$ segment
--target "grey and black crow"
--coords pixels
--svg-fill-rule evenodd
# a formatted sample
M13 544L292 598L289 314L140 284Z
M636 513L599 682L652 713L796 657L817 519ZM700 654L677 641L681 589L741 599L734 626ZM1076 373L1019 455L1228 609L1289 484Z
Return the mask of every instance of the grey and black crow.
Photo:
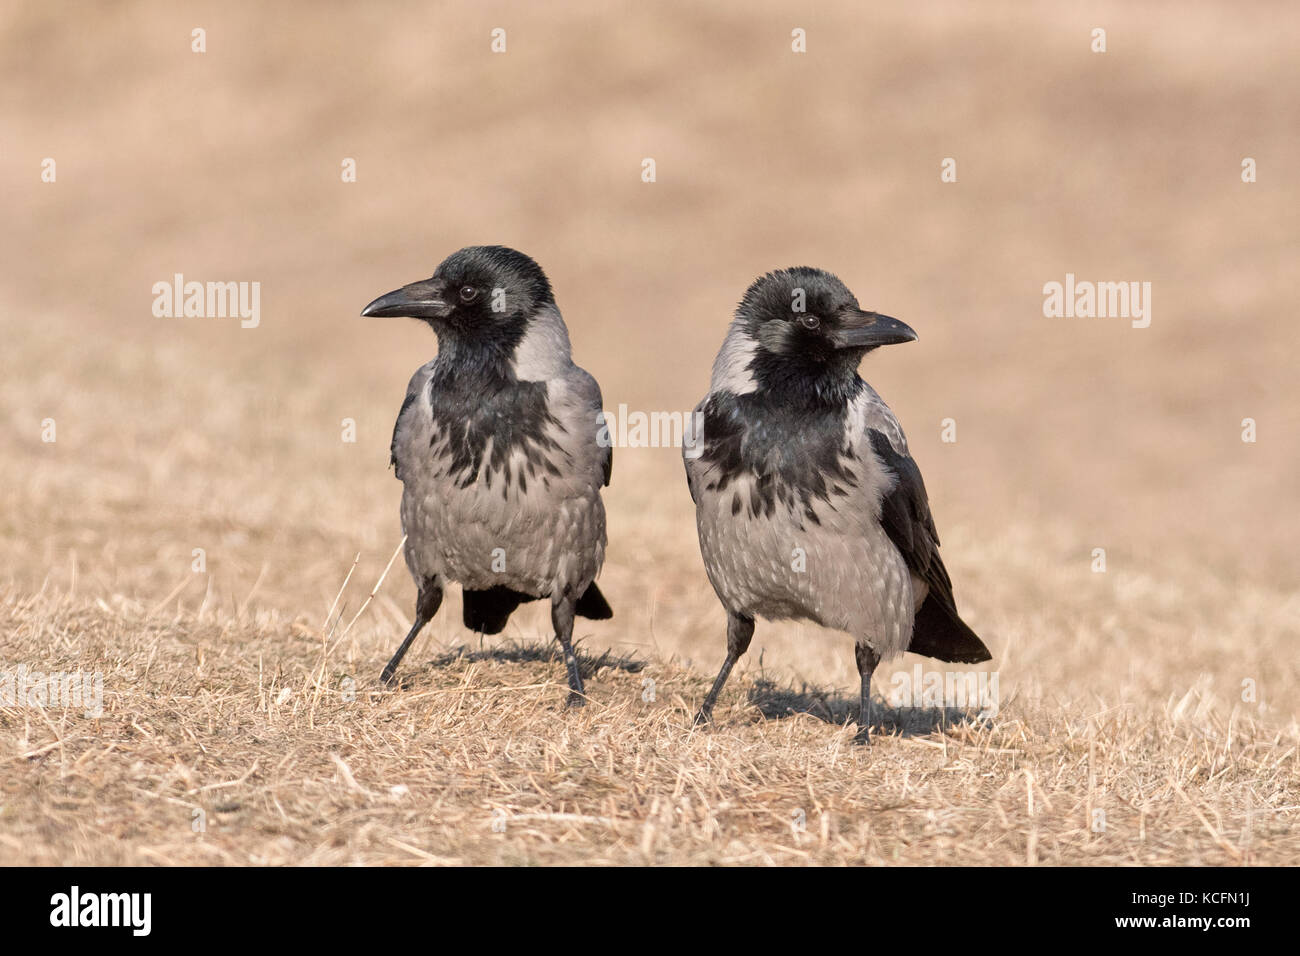
M839 278L819 269L803 267L775 271L755 281L743 296L714 365L709 393L696 409L684 454L689 487L696 506L698 535L708 576L728 615L726 659L696 719L708 722L718 695L734 665L750 644L755 618L808 620L852 635L862 684L858 740L868 740L870 679L878 662L907 650L946 661L973 663L990 659L989 650L958 615L921 475L893 412L856 371L865 354L878 346L915 341L915 332L901 321L863 309Z
M601 488L610 482L613 449L598 441L602 402L596 379L572 362L568 333L546 276L533 258L503 246L464 248L442 261L431 278L413 283L370 302L361 315L413 317L427 322L438 336L438 355L413 374L394 428L390 459L403 486L401 521L406 538L405 558L418 590L414 624L381 675L386 684L423 626L436 614L447 582L462 584L466 627L487 634L499 633L518 604L548 597L555 634L564 653L572 706L584 703L583 684L571 642L575 614L598 620L613 616L594 580L605 558L606 530Z

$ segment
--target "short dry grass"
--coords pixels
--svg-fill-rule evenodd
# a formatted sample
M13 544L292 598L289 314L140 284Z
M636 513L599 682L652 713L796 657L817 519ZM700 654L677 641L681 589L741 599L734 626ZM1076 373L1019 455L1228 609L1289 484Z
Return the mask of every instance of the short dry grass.
M12 646L58 669L102 669L107 689L103 716L92 720L74 710L0 710L0 749L7 764L0 793L0 844L6 863L183 864L525 863L1292 864L1300 859L1298 730L1279 731L1239 708L1226 708L1194 689L1158 708L1012 698L993 720L880 705L874 745L865 749L852 743L852 697L779 687L748 676L732 683L710 731L693 730L690 717L707 687L707 677L673 662L606 655L582 660L592 703L580 712L566 709L561 666L545 645L500 642L493 648L413 655L399 689L383 690L374 678L384 654L327 646L319 629L266 614L170 617L128 601L87 601L49 596L5 599L0 620Z

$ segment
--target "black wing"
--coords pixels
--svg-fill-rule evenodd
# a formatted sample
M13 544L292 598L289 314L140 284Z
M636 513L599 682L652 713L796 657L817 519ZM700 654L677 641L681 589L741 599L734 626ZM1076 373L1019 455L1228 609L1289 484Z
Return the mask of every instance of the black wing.
M875 429L868 429L868 435L873 449L884 465L897 478L894 487L881 501L881 523L890 539L899 550L910 570L928 585L928 595L916 615L910 651L950 662L974 663L991 659L991 654L981 640L961 619L956 609L950 577L939 555L939 541L920 470L909 455L899 453L883 433Z

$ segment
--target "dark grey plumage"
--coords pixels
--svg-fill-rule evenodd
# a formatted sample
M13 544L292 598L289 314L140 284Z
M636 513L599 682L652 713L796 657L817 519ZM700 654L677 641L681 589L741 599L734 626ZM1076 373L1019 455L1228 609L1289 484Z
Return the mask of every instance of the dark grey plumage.
M419 591L414 625L381 675L387 683L419 631L438 610L446 582L460 582L464 591L464 625L482 633L499 633L519 603L548 597L552 603L552 622L565 656L572 705L583 703L583 685L571 644L574 615L603 620L613 614L594 582L603 562L607 534L600 488L610 482L613 449L598 443L602 403L597 381L571 361L569 337L546 275L532 258L503 246L466 247L447 258L429 279L407 285L368 304L362 315L415 317L427 321L439 337L438 355L413 374L394 428L390 459L403 486L401 512L406 562Z
M870 675L879 661L907 650L948 661L975 662L991 658L987 648L959 617L921 476L894 414L856 371L865 353L879 346L915 340L915 333L901 321L864 310L839 279L819 269L795 268L772 272L753 283L743 297L714 365L709 393L696 409L685 461L706 571L728 614L728 656L697 718L708 721L722 685L752 639L755 617L805 619L854 636L862 693L859 739L867 740Z

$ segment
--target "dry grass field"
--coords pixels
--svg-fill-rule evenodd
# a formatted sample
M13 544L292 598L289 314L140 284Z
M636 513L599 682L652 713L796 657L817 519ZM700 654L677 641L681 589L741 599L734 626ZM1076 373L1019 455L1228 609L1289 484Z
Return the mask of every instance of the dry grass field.
M1299 12L1290 4L604 4L155 4L7 5L0 12L0 262L0 671L101 673L104 710L0 701L0 864L1297 864L1300 814L1300 389L1296 377L1300 186ZM870 356L862 371L898 413L926 479L961 610L994 652L998 713L889 704L894 674L951 667L909 656L877 671L880 722L871 748L853 747L856 682L850 639L801 624L761 624L707 731L690 722L724 653L724 615L705 578L677 448L618 448L607 500L611 544L601 582L616 617L577 625L591 705L570 713L543 606L526 607L498 639L465 633L455 588L387 691L377 675L409 625L415 592L400 559L368 601L399 541L399 484L387 469L389 433L410 372L434 353L435 337L416 321L358 317L370 298L423 275L458 246L495 241L528 251L549 271L582 364L601 380L607 408L687 411L699 399L735 300L767 268L812 263L837 272L864 302L914 325L920 341ZM1065 278L1153 283L1149 329L1119 318L1044 318L1042 286ZM261 282L261 320L154 317L152 285L177 273L193 280ZM1090 51L1092 28L1107 29L1107 53ZM507 52L490 52L492 28L507 29ZM957 182L939 181L943 158L956 158ZM807 30L807 53L791 52L793 28ZM1257 161L1258 182L1242 182L1243 157ZM193 28L206 29L206 53L191 52Z

